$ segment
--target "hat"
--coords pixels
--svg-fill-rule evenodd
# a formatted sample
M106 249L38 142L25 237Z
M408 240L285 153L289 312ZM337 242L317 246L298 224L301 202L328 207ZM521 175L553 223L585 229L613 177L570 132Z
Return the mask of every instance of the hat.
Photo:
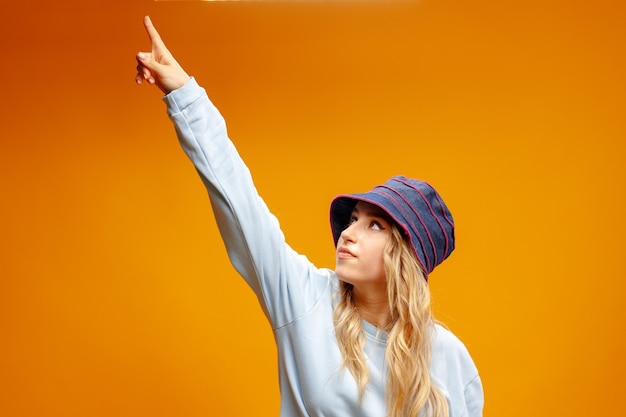
M351 214L357 202L362 201L376 205L385 211L400 227L408 237L412 248L426 276L439 264L450 255L454 248L454 223L451 213L436 190L426 182L401 176L394 176L383 184L375 187L368 192L360 194L346 194L335 197L331 203L330 212L331 225L335 246L343 230L348 226Z

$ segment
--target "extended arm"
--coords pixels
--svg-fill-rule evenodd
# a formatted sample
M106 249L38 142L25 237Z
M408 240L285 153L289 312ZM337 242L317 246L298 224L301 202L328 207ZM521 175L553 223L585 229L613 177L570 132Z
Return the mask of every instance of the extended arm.
M266 313L275 327L279 327L302 315L312 307L328 284L328 272L320 272L303 256L297 254L287 245L277 220L271 213L257 192L250 173L227 134L225 122L202 88L182 68L167 49L150 20L146 18L144 23L152 44L152 52L139 53L136 80L139 85L144 81L157 86L167 95L163 98L183 149L195 166L209 194L215 217L232 264L253 289Z

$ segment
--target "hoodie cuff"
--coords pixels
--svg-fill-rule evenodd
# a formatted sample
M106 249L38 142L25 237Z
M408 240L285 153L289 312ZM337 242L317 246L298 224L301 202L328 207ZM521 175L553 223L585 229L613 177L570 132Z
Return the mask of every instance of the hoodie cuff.
M189 81L179 88L170 92L169 94L165 95L162 99L167 106L168 114L172 115L180 112L205 94L205 90L198 84L194 77L191 77Z

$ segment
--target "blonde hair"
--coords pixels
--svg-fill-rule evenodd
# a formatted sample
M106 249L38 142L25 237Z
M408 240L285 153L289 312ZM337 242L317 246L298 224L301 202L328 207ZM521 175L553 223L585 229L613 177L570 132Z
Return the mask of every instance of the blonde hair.
M410 245L395 224L384 253L384 262L387 281L387 289L390 312L390 321L387 327L387 345L385 354L388 371L386 390L386 401L388 410L387 417L416 417L424 410L424 416L441 417L448 417L449 413L446 399L432 381L429 370L432 354L432 340L434 324L430 303L430 292L424 274ZM359 398L361 402L370 377L364 353L365 337L360 316L354 301L352 285L341 281L338 293L339 299L334 311L335 332L340 350L343 356L343 367L349 371L356 380L359 390Z

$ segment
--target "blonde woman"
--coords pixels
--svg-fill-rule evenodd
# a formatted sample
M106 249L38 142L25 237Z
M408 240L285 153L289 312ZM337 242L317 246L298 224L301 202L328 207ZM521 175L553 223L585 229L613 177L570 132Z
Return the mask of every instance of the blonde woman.
M194 78L190 77L171 55L147 16L144 23L152 45L151 51L137 53L137 84L147 82L160 88L182 147L197 169L208 191L215 216L232 264L256 294L273 329L277 345L281 396L280 416L403 417L473 417L482 415L483 391L477 370L466 348L453 334L434 323L430 308L428 274L454 250L454 227L452 217L439 194L428 183L403 177L395 177L366 193L338 196L331 204L331 227L336 247L336 270L317 268L287 245L278 223L256 191L249 171L229 139L223 119Z

